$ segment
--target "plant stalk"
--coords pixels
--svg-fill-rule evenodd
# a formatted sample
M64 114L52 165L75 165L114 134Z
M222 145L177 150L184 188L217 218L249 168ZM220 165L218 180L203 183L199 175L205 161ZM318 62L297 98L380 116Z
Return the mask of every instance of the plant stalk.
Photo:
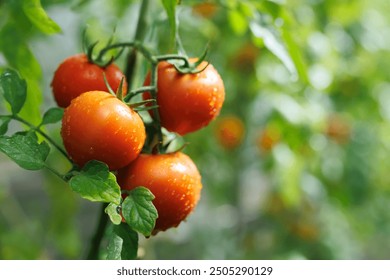
M65 177L65 176L61 174L57 171L49 166L45 165L47 166L45 166L47 170L48 170L58 177L59 178L66 182L70 181L66 178Z
M143 42L146 31L145 31L148 25L147 17L147 13L149 9L150 5L150 0L143 0L141 4L135 35L134 41ZM132 89L132 85L134 77L134 73L136 69L137 61L137 53L136 49L134 49L128 54L126 66L125 73L127 79L128 87Z
M105 209L108 205L108 203L103 203L101 207L101 209L98 224L96 229L95 234L91 240L90 248L86 258L89 260L95 260L99 259L100 244L104 236L105 230L108 223L108 216L105 212Z
M158 64L156 63L152 63L151 72L151 85L154 89L150 91L150 93L152 97L155 101L155 105L156 105L153 109L153 125L154 125L157 132L157 136L158 142L157 147L157 151L160 152L162 151L163 138L162 131L160 115L158 110L157 95L158 72Z
M100 246L102 240L108 223L108 216L104 211L108 204L104 203L101 210L100 214L99 221L95 234L91 241L91 246L86 259L98 259ZM150 5L150 0L143 0L141 4L139 16L137 24L136 32L134 41L142 44L146 27L147 29L147 22L146 18L148 9ZM128 55L127 60L125 72L126 80L128 84L128 89L132 88L132 83L134 75L136 69L137 55L136 46L132 45L133 49Z

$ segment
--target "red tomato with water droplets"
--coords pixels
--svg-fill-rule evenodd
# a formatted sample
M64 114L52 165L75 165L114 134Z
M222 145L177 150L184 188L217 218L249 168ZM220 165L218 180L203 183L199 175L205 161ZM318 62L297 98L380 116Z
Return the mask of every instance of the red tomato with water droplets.
M90 62L85 54L77 54L66 59L60 64L55 73L51 84L55 100L59 107L65 108L70 105L71 101L78 96L85 92L97 90L100 91L108 91L103 74L105 75L108 83L112 89L116 92L124 75L118 67L118 66L113 63L104 68ZM123 92L127 93L127 84L124 79L123 88Z
M152 234L154 235L160 231L164 231L172 227L176 227L193 211L199 200L202 188L201 177L197 168L193 161L186 155L180 152L166 154L142 154L128 166L118 171L117 179L119 184L123 190L131 190L139 186L143 186L149 189L156 198L152 201L158 212L159 217L157 218L155 227Z
M206 67L202 72L195 74L182 74L177 71L174 66L167 62L163 61L158 64L158 85L157 102L159 106L158 110L161 118L161 125L171 132L175 132L181 135L196 131L207 125L218 116L222 107L225 97L225 91L223 81L215 68L210 63L206 68L207 62L203 61L198 68L199 69ZM144 100L151 98L150 92L143 93ZM150 73L146 79L144 85L150 85Z
M63 116L61 134L65 148L72 160L81 167L90 160L98 160L107 164L110 170L115 170L127 165L139 155L144 144L146 136L144 123L139 115L125 104L114 96L106 92L100 91L90 91L83 94L73 100L68 108L66 108Z

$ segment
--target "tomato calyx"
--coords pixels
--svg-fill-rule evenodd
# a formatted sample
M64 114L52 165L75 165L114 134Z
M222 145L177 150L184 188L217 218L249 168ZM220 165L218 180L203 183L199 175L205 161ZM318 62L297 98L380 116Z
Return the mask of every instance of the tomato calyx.
M149 99L137 102L132 103L130 100L137 95L146 91L148 91L153 87L142 87L138 89L132 91L131 90L129 94L126 94L128 93L123 91L124 80L124 76L121 80L118 88L116 93L113 89L112 89L107 80L105 73L103 73L103 78L106 85L109 93L117 98L123 102L135 111L144 111L151 110L158 107L156 103L156 99ZM156 104L156 105L147 106L143 106L149 104Z
M187 60L188 61L183 64L180 64L176 62L171 62L171 63L179 73L184 74L197 74L202 72L208 67L209 63L208 61L205 66L199 69L198 67L199 67L204 60L202 60L200 59L195 62L190 62Z
M119 58L124 50L124 48L121 48L115 55L111 55L108 60L104 58L104 52L99 52L99 54L95 57L93 54L96 46L99 42L100 41L96 41L87 48L86 54L89 62L93 64L97 65L102 68L105 68L115 61L118 57Z
M97 56L93 55L95 48L99 42L99 40L98 40L93 43L89 44L88 40L87 39L87 30L86 28L83 32L83 46L84 52L87 56L89 62L93 64L97 65L102 68L106 68L108 66L121 56L123 52L125 49L124 47L120 48L119 51L108 58L109 59L105 58L106 51L102 50L108 49L112 50L111 45L112 45L114 40L115 30L114 31L111 36L108 40L104 48L99 52Z
M162 129L161 133L162 137L160 142L158 135L159 135L159 131L154 122L146 122L145 125L146 132L148 136L145 142L142 152L144 154L151 154L155 155L160 154L169 154L178 152L182 152L189 144L189 142L186 142L183 137L175 133L170 132L164 129Z
M147 111L151 110L156 109L159 107L158 105L144 106L156 101L155 99L148 99L143 101L132 103L126 103L129 107L135 111L139 112L140 111Z
M137 89L130 91L126 96L122 96L121 93L116 93L116 96L131 108L135 111L145 111L157 109L159 107L155 98L151 98L144 100L136 102L130 102L131 99L140 94L151 90L155 90L155 87L149 86L145 86L147 87L141 87Z
M208 50L208 48L206 48L202 55L195 61L191 61L187 56L179 55L164 55L158 56L155 58L159 61L166 61L174 66L177 71L182 74L197 74L202 72L208 67L210 63L205 60L207 56ZM206 61L206 65L200 68L198 67L205 61Z

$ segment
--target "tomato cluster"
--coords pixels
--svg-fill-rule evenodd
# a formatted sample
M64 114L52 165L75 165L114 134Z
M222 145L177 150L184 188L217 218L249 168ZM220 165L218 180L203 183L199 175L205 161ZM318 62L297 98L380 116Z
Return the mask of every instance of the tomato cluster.
M155 197L153 202L159 214L153 234L179 225L192 211L199 200L202 186L200 173L193 161L186 155L181 152L150 154L142 153L146 138L154 135L147 135L144 121L124 97L127 92L127 84L123 84L123 94L113 95L108 89L118 90L124 75L116 65L112 64L102 67L90 62L85 54L79 54L66 59L55 72L52 83L53 93L58 106L65 108L62 124L61 134L66 151L74 163L81 168L90 160L96 160L106 163L110 170L116 173L118 183L124 192L123 197L129 191L139 186L143 186L149 189ZM155 86L157 110L150 110L151 118L169 131L182 135L196 131L209 124L220 112L225 95L224 86L221 78L213 66L204 62L196 66L201 70L195 73L182 73L170 63L163 61L156 66L157 82ZM153 97L149 91L142 94L145 100ZM145 79L145 85L151 85L150 74Z

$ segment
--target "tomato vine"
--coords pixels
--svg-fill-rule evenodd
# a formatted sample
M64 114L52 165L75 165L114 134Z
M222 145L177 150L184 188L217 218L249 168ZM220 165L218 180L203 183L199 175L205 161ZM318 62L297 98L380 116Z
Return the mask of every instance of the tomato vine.
M212 66L205 62L207 50L196 60L175 53L160 55L153 54L142 42L141 30L145 28L143 19L150 3L145 0L141 4L139 24L134 42L113 43L111 38L107 45L94 55L96 43L91 44L87 49L87 53L70 57L61 64L55 73L52 84L54 96L60 108L52 108L45 112L39 126L34 125L18 114L24 105L27 94L27 82L12 70L5 70L0 77L0 89L13 114L0 115L0 150L23 168L30 170L39 170L45 168L62 180L68 183L71 189L85 199L103 203L96 232L92 239L87 259L99 258L101 243L110 218L112 223L108 251L108 258L133 258L137 257L138 238L133 238L138 233L147 236L178 226L195 207L200 197L201 181L197 168L190 158L179 151L167 153L160 110L159 95L159 71L161 63L170 63L179 79L186 76L194 80L204 71ZM134 69L131 56L136 58L138 54L143 56L149 64L150 71L143 87L133 89L124 82L124 78L130 83ZM124 180L118 185L117 176L124 178L125 170L141 168L143 159L147 159L147 170L160 169L171 176L162 178L158 172L148 174L144 173L137 184ZM61 173L46 163L50 150L50 145L63 155L71 165L69 170ZM50 137L42 127L49 124L54 124L62 121L61 134L65 150ZM126 77L120 77L121 73L113 62L129 49ZM11 120L19 122L26 126L26 130L7 136L8 125ZM136 111L147 110L151 116L151 122L144 124ZM198 130L214 118L220 112L218 107L207 122L191 131ZM118 53L106 60L106 54L115 49ZM110 75L108 70L112 68L115 74L114 87ZM142 94L144 99L134 103L132 99ZM213 94L216 88L207 88L208 94ZM167 200L176 202L172 204L160 203ZM73 73L74 69L79 69L80 75ZM128 243L133 244L128 249L124 245ZM106 90L101 88L103 79ZM171 198L161 197L171 194ZM145 132L149 140L145 141ZM158 210L152 201L156 201ZM142 146L144 151L140 156ZM183 92L183 96L190 94ZM194 104L185 104L190 107ZM181 178L178 182L176 176Z

